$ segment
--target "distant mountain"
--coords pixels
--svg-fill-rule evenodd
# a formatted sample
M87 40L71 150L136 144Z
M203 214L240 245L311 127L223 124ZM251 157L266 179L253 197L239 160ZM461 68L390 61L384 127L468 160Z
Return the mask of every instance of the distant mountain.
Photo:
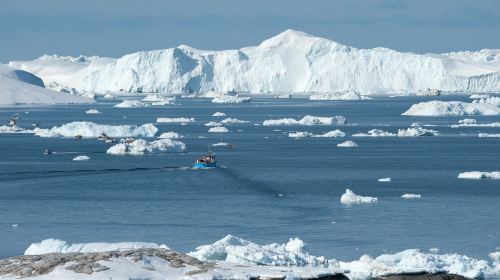
M33 61L23 61L11 62L10 66L25 70L37 74L47 83L55 82L81 91L104 92L166 92L175 93L186 92L231 91L255 93L315 93L349 91L357 91L363 94L407 94L425 91L429 89L456 92L476 93L481 92L500 92L500 50L488 50L459 52L440 54L426 54L404 53L384 48L358 49L329 40L293 30L287 30L253 47L248 47L237 50L213 51L198 50L184 45L169 49L138 52L116 59L92 57L66 58L46 56Z

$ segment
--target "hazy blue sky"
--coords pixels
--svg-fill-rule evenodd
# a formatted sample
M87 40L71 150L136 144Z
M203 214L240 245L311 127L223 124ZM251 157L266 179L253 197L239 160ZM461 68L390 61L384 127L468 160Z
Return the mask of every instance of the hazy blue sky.
M255 0L248 1L228 0L184 0L180 1L140 0L135 1L123 0L0 0L0 63L12 60L32 59L45 53L67 55L96 55L117 57L135 51L173 47L182 44L187 44L200 49L226 49L254 45L288 28L300 30L356 47L367 48L382 46L402 51L424 52L443 52L455 50L475 50L483 48L500 48L500 0L372 0L368 1L344 0L305 0L301 1Z

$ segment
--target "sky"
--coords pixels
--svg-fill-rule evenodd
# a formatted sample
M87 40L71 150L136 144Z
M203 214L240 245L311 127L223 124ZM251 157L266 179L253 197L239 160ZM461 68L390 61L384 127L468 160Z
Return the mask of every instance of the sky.
M438 53L461 50L477 50L485 48L500 48L500 0L494 0L285 0L253 0L249 1L229 0L136 0L0 0L0 62L5 63L12 60L30 60L45 54L53 54L77 56L81 54L117 57L137 51L169 48L184 44L200 49L234 49L254 45L289 28L328 38L337 42L359 48L387 47L395 50L422 53L434 52Z

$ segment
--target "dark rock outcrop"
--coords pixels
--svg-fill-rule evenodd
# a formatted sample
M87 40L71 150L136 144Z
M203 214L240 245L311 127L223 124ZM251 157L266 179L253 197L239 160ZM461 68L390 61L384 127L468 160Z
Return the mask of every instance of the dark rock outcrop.
M419 273L410 273L394 274L390 274L382 276L372 278L372 280L471 280L471 279L457 274L439 273L417 272Z

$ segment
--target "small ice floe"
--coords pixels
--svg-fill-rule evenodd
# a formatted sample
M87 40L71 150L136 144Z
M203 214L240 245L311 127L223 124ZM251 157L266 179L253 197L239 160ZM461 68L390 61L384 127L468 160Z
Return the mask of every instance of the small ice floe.
M226 116L226 114L222 112L214 112L216 113L212 114L212 116L217 117L222 117Z
M163 133L159 136L156 138L165 139L176 139L183 138L184 136L179 134L175 132L169 131L171 132L165 132Z
M16 125L10 126L12 125L2 125L4 126L0 126L0 134L5 133L5 134L24 133L34 133L34 130L26 129L20 127Z
M488 123L478 123L476 119L467 118L465 119L459 120L458 124L452 125L451 126L452 128L465 127L500 127L500 122Z
M248 103L252 100L251 99L250 97L241 97L237 95L233 96L229 95L220 95L222 96L217 96L212 99L212 103L225 103L229 104L240 103Z
M338 144L337 143L337 147L356 147L359 145L353 141L349 140Z
M220 126L216 126L218 127L212 127L207 131L210 133L227 133L229 130L227 128Z
M357 195L352 191L350 189L346 189L345 193L341 196L340 202L343 204L349 205L356 204L363 204L376 203L379 199L376 197L363 196Z
M478 136L480 138L500 138L500 134L496 134L484 133L479 133Z
M405 129L399 129L397 135L399 137L409 137L428 136L434 136L438 135L438 132L434 130L426 129L421 127L415 126L417 127L412 127Z
M204 124L204 126L212 127L217 126L222 126L222 123L218 122L211 121L209 122Z
M312 95L308 98L311 100L367 100L372 99L372 98L365 96L362 95L357 92L351 91L347 91L343 92L339 92L325 93L320 94Z
M120 108L144 108L152 106L148 103L145 103L138 100L125 100L123 101L113 106L113 107Z
M73 122L65 124L58 127L56 126L50 129L34 128L35 135L42 137L72 137L95 138L104 134L110 137L153 137L158 130L153 124L144 124L140 126L132 125L102 125L91 122Z
M288 135L288 137L293 138L302 138L311 137L315 134L313 134L309 132L290 132Z
M227 118L220 121L222 124L238 124L247 123L250 121L241 120L234 118Z
M376 181L380 182L391 182L391 178L387 177L388 178L381 178Z
M73 161L85 161L90 159L91 158L85 155L81 155L79 156L78 156L74 158L73 157Z
M306 115L302 119L298 120L292 118L274 119L267 120L263 121L263 126L281 126L302 125L306 126L319 125L325 125L342 124L346 124L346 118L342 116L326 117L321 117Z
M440 249L438 248L431 248L430 247L429 252L434 253L434 254L439 253Z
M18 227L18 224L12 224L11 227L16 228Z
M106 152L107 154L120 155L142 155L146 153L161 152L174 153L178 153L186 151L186 145L182 142L170 139L161 139L150 142L143 139L138 139L131 142L121 143L115 145L110 147Z
M95 109L90 109L85 112L87 114L101 114L101 112L99 110Z
M472 171L470 172L463 172L458 174L457 178L462 179L500 179L500 171L486 172L476 171Z
M413 105L405 112L401 115L414 116L452 116L475 115L500 115L500 107L496 103L495 105L496 100L491 99L483 99L475 100L471 103L456 101L431 101L418 103Z
M388 132L383 130L377 129L373 129L365 133L360 133L354 134L351 136L356 137L392 137L397 136L396 134Z
M278 194L279 197L283 197L285 195L281 193Z
M216 148L221 148L234 149L236 145L224 142L218 142L220 143L215 143L211 145L211 147Z
M156 121L158 123L189 123L197 121L194 119L196 118L179 117L175 118L163 117L158 117Z
M406 193L408 194L403 194L401 197L401 198L406 199L417 199L421 198L421 195L419 194L414 194Z

